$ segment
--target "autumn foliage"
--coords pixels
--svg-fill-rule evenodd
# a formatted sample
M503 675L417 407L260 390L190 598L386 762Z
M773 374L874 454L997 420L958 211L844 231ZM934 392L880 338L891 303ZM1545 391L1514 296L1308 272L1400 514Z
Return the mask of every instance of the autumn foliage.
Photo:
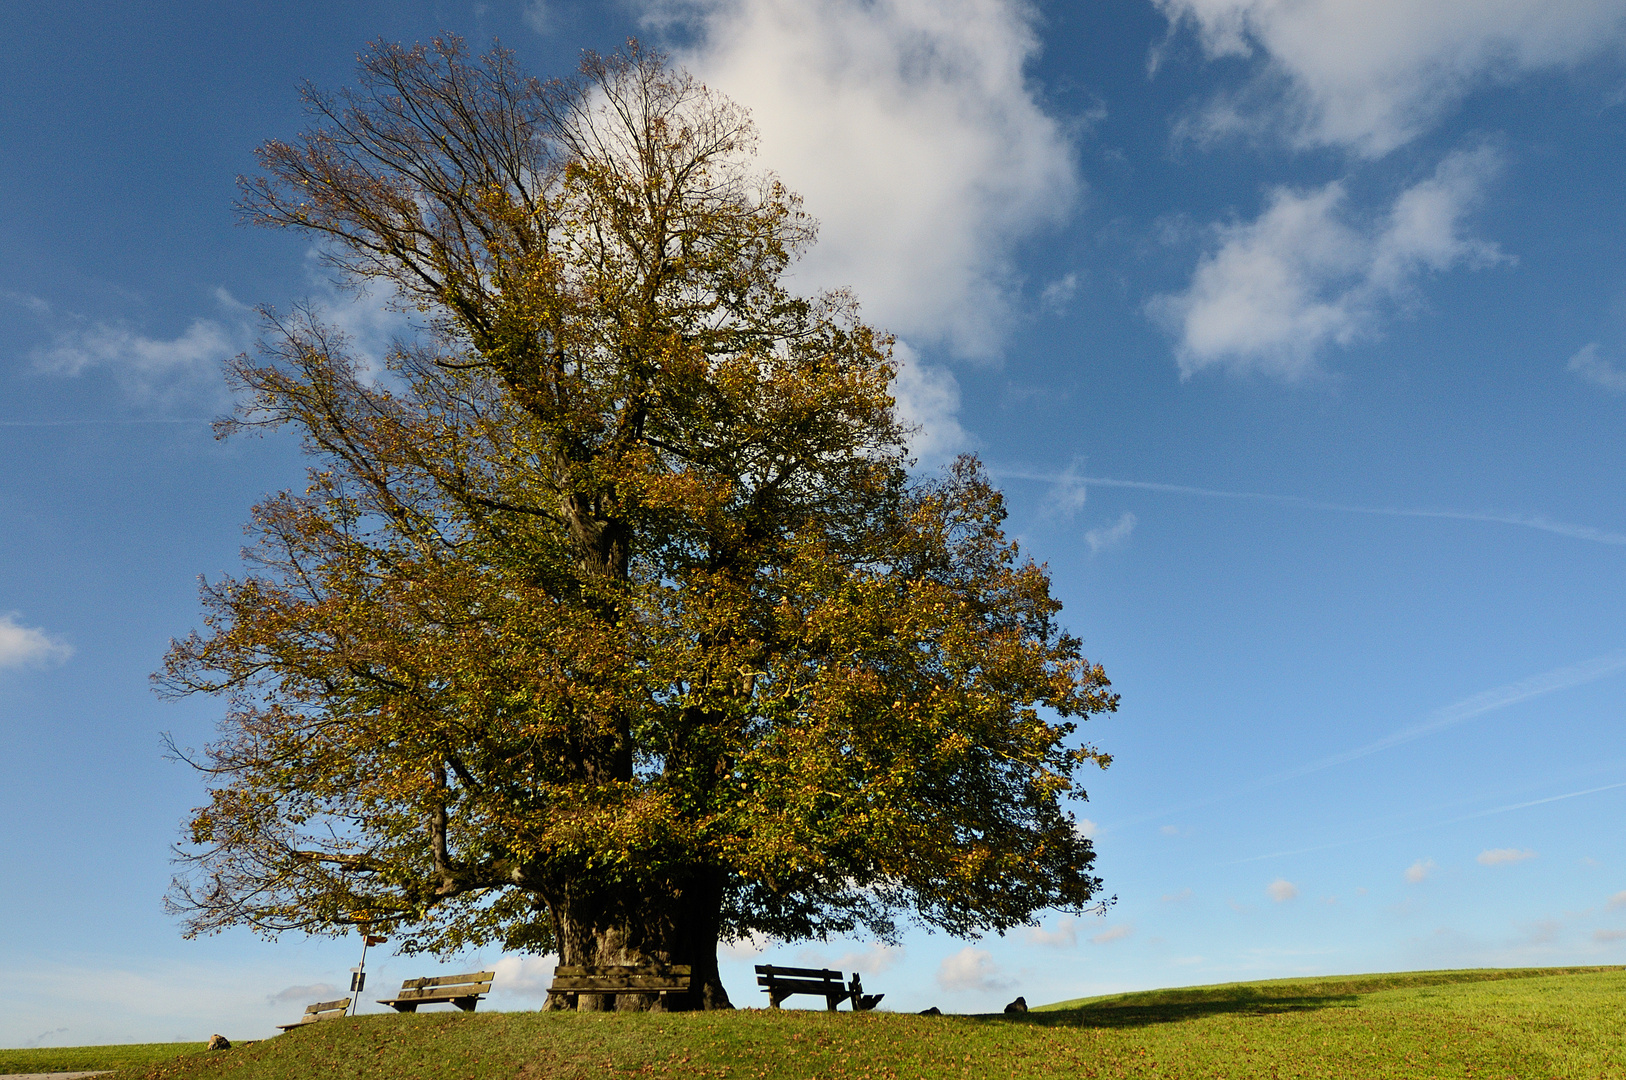
M890 338L863 323L847 295L795 296L782 277L815 232L791 193L750 167L754 136L746 112L635 46L619 57L588 57L577 81L544 83L521 76L502 50L474 60L453 40L411 50L378 44L362 58L360 88L336 97L307 92L315 125L297 140L262 147L263 177L244 182L247 219L312 234L344 276L395 295L420 328L376 373L308 313L270 318L262 351L233 366L241 406L222 431L264 426L297 431L312 461L308 490L278 494L255 508L249 572L205 587L206 627L172 646L161 681L170 692L219 694L228 705L220 736L201 756L211 796L191 821L172 901L195 933L246 924L265 932L387 931L410 950L445 952L476 945L561 953L565 963L689 962L700 977L689 1007L727 1006L716 970L717 942L756 932L785 940L855 931L890 935L905 917L961 935L1019 926L1044 908L1080 910L1096 896L1092 849L1062 805L1081 765L1107 762L1065 720L1116 707L1105 676L1058 626L1047 575L1001 534L1002 500L970 458L932 479L913 478L892 396Z

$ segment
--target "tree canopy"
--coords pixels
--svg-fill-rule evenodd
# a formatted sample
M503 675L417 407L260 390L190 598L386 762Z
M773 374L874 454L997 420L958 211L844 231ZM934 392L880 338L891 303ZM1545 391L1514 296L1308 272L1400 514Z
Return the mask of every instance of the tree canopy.
M378 43L361 58L359 87L334 97L306 88L314 127L259 150L263 176L242 182L247 221L312 234L344 280L393 294L419 327L375 372L311 313L270 314L261 350L232 364L240 408L220 429L292 428L312 461L307 491L276 494L254 508L248 571L204 587L205 627L173 645L159 682L170 692L223 696L221 735L198 758L211 790L192 818L171 900L193 934L244 924L266 933L384 931L409 951L447 952L478 945L560 953L565 963L689 962L698 977L690 1008L728 1005L716 972L717 942L755 933L788 940L859 931L891 936L903 917L959 935L1010 929L1045 909L1082 910L1097 894L1093 849L1063 805L1082 766L1109 760L1075 738L1074 719L1117 706L1103 672L1058 625L1047 574L1002 534L1003 500L970 457L929 478L914 477L892 395L891 338L861 321L851 296L793 294L783 277L815 232L794 195L752 167L754 134L746 112L635 44L616 57L587 56L578 79L545 83L523 76L504 50L473 59L455 39L413 49Z

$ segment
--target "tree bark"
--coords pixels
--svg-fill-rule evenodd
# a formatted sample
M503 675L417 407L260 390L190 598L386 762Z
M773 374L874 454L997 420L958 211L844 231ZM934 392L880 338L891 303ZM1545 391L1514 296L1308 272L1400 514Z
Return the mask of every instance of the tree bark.
M575 1009L582 1011L683 1011L733 1008L718 973L717 952L720 928L723 875L720 870L702 867L678 881L634 883L596 889L571 881L548 897L561 965L689 965L693 974L688 994L637 994L549 994L544 1010Z

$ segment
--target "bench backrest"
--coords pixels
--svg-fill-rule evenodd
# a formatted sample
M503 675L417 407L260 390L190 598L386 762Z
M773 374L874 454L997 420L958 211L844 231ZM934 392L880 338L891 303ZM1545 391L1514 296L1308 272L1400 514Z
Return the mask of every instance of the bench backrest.
M472 996L489 992L495 971L486 971L459 975L412 979L403 982L399 998Z
M789 967L774 965L756 965L755 969L759 977L759 985L767 986L771 980L815 980L840 984L843 979L842 973L836 970Z
M561 965L555 968L551 991L557 993L659 992L688 991L692 983L692 969L690 965L653 965Z
M305 1010L306 1016L315 1019L322 1019L329 1018L329 1014L334 1015L341 1015L347 1011L351 1003L349 998L345 998L327 1002L312 1003Z

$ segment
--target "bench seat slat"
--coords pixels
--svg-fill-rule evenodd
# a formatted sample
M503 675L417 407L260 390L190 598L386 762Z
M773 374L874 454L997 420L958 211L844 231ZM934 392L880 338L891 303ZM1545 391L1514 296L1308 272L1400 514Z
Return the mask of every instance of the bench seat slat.
M771 972L776 979L781 976L787 976L795 978L811 978L832 980L838 982L843 979L843 974L839 971L827 969L784 967L777 965L756 965L755 970L760 975L766 975Z
M489 983L494 979L495 971L483 971L467 974L405 980L402 985L403 990L459 985L467 983Z
M449 1003L464 1011L474 1011L479 1000L490 991L495 971L484 971L455 975L404 980L401 989L395 997L376 1000L401 1012L415 1012L418 1005Z
M847 988L839 982L832 982L808 980L780 979L775 977L771 982L765 978L759 980L759 985L782 994L805 994L826 995L835 993L848 994Z
M315 1003L307 1007L305 1011L308 1014L347 1010L350 1004L350 998L345 998L332 1001Z
M316 1022L338 1018L345 1015L350 1005L350 999L346 998L333 1001L314 1003L308 1006L300 1019L289 1023L274 1025L281 1030L287 1031L297 1027Z
M689 976L665 977L637 975L622 977L602 975L556 976L551 988L555 992L581 993L638 992L684 992L690 989L692 981Z
M442 987L436 987L417 989L403 989L398 996L401 1000L427 1000L437 998L463 997L488 993L492 984L488 982Z
M692 969L690 965L669 965L653 964L651 965L557 965L554 972L555 976L609 975L613 976L632 975L675 976L687 977L691 975Z

